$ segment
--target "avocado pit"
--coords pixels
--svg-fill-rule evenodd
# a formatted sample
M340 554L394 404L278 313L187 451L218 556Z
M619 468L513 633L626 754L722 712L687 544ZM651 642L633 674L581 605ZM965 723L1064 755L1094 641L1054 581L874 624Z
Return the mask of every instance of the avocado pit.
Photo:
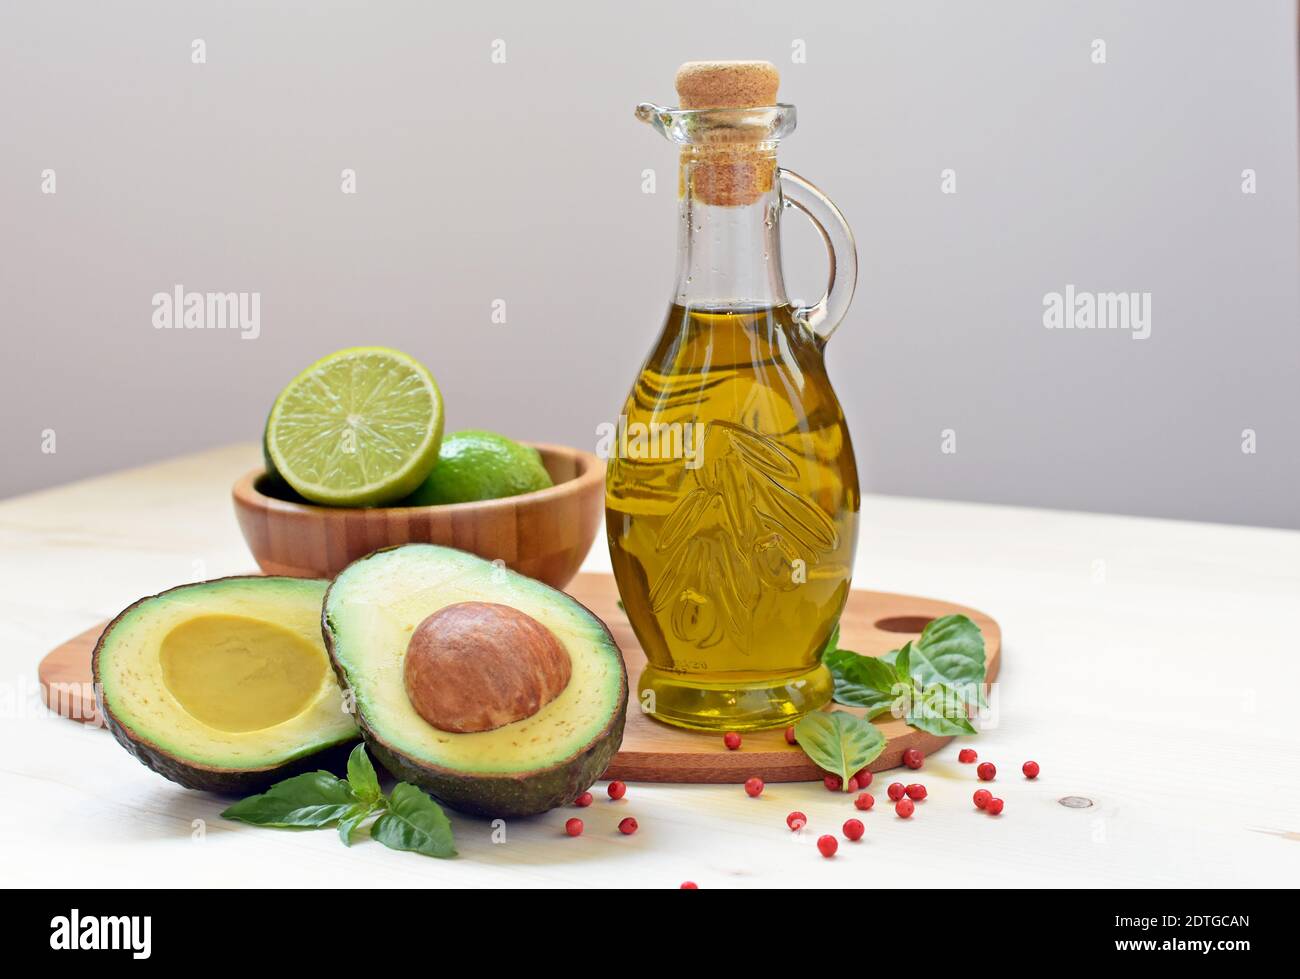
M547 627L522 611L502 604L470 601L448 605L424 619L413 631L407 647L404 666L404 688L414 710L430 725L445 732L470 733L488 731L532 716L557 697L571 681L572 665L567 650Z

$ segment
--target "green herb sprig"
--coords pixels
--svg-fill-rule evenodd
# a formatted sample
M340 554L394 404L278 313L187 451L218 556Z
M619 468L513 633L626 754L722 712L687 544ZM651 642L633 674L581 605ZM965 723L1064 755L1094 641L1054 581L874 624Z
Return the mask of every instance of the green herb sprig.
M978 733L964 710L969 703L983 704L983 686L986 668L984 642L978 627L967 616L957 614L931 620L918 639L879 657L869 657L829 644L822 660L835 678L834 701L842 705L866 708L869 720L890 711L918 729L940 736Z
M356 746L348 760L346 781L326 771L310 772L281 781L263 793L239 801L221 813L222 817L255 825L299 829L336 826L343 844L350 846L362 824L376 816L368 831L371 838L391 848L442 858L456 856L450 821L441 808L425 793L409 783L398 783L386 798L363 744Z

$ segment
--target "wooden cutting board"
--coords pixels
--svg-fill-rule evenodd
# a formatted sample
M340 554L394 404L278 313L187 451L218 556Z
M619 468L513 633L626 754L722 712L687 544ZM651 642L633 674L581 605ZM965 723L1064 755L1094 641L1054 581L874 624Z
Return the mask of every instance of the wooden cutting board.
M769 782L818 781L823 775L798 747L785 744L782 730L746 733L740 750L726 751L719 734L691 732L663 725L640 711L635 690L646 659L618 602L618 593L611 574L579 574L565 590L606 622L624 654L630 682L629 711L622 745L605 777L636 781L691 783L740 783L755 774ZM1000 667L1001 635L997 622L982 612L944 601L898 594L853 590L841 619L841 646L868 655L880 655L916 637L931 618L963 612L979 626L985 639L988 681L994 680ZM105 622L73 638L51 651L40 663L39 677L45 702L59 714L81 722L98 723L90 670L91 653ZM914 747L929 755L951 740L915 730L901 721L885 715L875 721L887 738L887 748L870 767L875 772L900 766L902 751Z

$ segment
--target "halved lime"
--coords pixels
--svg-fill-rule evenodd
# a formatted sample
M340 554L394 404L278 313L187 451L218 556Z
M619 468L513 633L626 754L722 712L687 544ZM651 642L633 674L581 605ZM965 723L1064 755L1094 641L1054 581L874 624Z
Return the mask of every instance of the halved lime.
M358 347L338 351L319 360L293 379L276 399L267 422L264 447L275 469L293 489L308 500L334 506L372 506L391 502L409 494L426 478L438 459L443 427L443 402L433 377L423 365L403 352L381 347Z

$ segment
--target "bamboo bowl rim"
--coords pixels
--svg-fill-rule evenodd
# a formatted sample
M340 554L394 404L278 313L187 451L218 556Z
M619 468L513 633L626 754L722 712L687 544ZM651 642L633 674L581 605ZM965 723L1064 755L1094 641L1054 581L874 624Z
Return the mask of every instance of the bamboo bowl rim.
M466 515L522 507L542 507L557 500L586 492L604 481L604 467L601 460L593 453L571 447L556 444L522 441L518 443L537 449L545 458L549 456L572 460L579 471L574 477L556 483L552 486L522 494L488 500L448 504L432 504L413 506L340 507L290 501L267 495L257 488L257 482L267 474L262 466L246 472L234 484L233 495L236 502L245 506L285 514L312 515L323 519L358 514L403 514L431 512Z

